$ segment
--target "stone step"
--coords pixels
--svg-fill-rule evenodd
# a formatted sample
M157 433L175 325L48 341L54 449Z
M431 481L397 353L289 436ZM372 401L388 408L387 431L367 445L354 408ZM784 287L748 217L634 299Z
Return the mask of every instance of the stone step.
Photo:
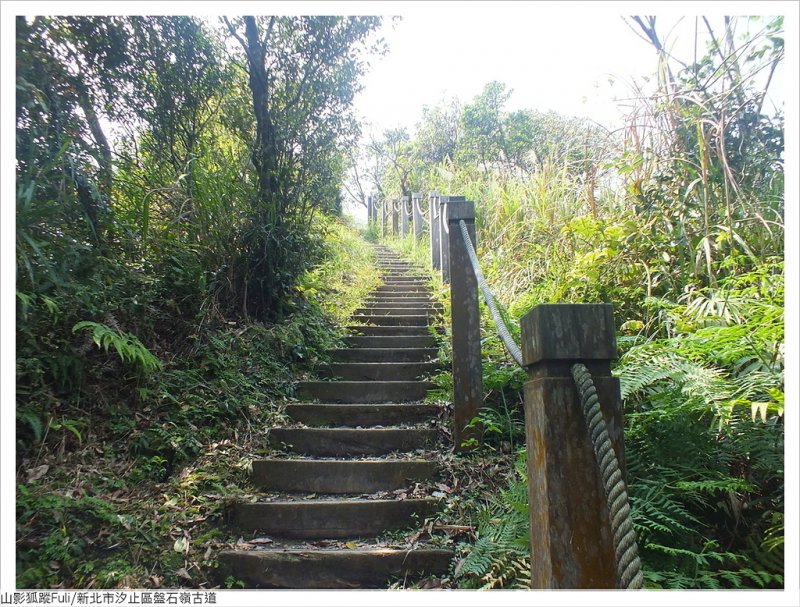
M409 326L379 326L357 325L350 325L345 327L349 334L353 336L425 336L430 335L431 326L421 326L417 327ZM439 330L438 326L433 329Z
M439 311L423 305L419 305L414 307L379 307L359 308L355 310L355 314L359 316L420 316L424 315L428 318L438 315Z
M399 500L320 500L273 502L239 503L234 507L232 523L241 531L257 531L277 537L312 539L335 538L353 538L373 536L388 531L409 528L414 524L414 515L423 518L434 513L438 506L438 501L429 499L407 499Z
M413 314L389 316L377 315L356 314L351 317L352 322L385 326L427 326L428 322L428 316L424 314Z
M330 377L352 381L394 381L415 380L435 372L440 366L435 362L381 362L375 363L349 362L347 363L333 363L325 366L322 370L325 377Z
M398 298L394 299L388 298L368 298L362 303L362 307L371 308L383 308L406 307L426 308L440 310L444 309L442 304L431 299L422 297L418 298L412 298Z
M297 396L303 399L317 400L325 402L360 403L405 402L424 400L428 391L436 387L433 383L424 381L307 381L298 383Z
M379 548L300 550L227 550L219 553L218 577L221 583L230 576L245 583L248 588L323 589L354 589L385 588L392 577L403 579L429 575L442 576L447 575L454 555L450 550L431 548L397 549Z
M436 406L423 403L391 404L378 404L372 403L362 404L306 403L294 403L286 405L285 412L290 419L311 426L389 426L403 424L416 424L435 418L438 412Z
M345 343L352 348L379 348L388 349L423 348L432 348L437 346L436 339L432 336L429 335L425 336L350 336L345 338Z
M383 455L396 452L409 452L433 447L437 438L435 430L428 428L275 428L270 431L268 442L272 448L284 448L289 452L306 455L324 457L346 457Z
M424 460L357 460L353 461L288 459L266 459L252 461L252 480L255 485L267 491L332 494L369 494L381 491L390 491L403 488L416 481L428 480L437 475L438 467L436 463Z
M435 358L438 354L438 349L434 348L345 348L331 351L332 358L338 362L426 362Z
M379 286L370 293L373 294L378 295L395 294L430 294L431 290L427 285L408 284L407 285L401 284L393 284L391 285L385 285Z
M392 297L394 296L383 297L379 296L377 297L368 297L363 301L362 305L366 307L377 306L387 306L391 307L398 306L408 306L421 305L430 306L439 309L443 309L442 304L433 300L429 297L424 296Z
M410 283L414 283L427 284L430 279L424 276L414 275L383 275L379 277L387 283L395 283L399 284Z

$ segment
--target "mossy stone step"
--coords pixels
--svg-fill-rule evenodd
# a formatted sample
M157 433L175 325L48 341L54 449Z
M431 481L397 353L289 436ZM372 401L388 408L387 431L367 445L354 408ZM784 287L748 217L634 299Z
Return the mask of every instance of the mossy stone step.
M448 573L453 556L453 551L434 548L415 548L411 550L386 548L361 548L359 549L282 550L222 551L219 556L219 578L222 582L230 576L243 581L250 588L321 589L352 589L385 588L391 578L406 578L428 575L442 576Z
M319 500L240 503L233 507L232 523L241 531L258 531L275 537L312 539L343 538L360 538L378 535L384 532L408 528L413 525L416 517L423 518L435 512L439 503L432 499L378 500L360 500Z
M434 348L346 348L334 350L331 353L334 360L338 362L424 362L434 360L438 354L438 350Z
M252 480L254 484L267 491L333 494L369 494L381 491L390 491L407 487L413 482L432 479L438 473L438 466L433 462L422 460L355 460L349 461L298 459L292 460L278 459L253 460Z
M348 381L393 381L416 380L436 372L439 367L438 363L432 362L382 362L374 363L352 362L350 363L332 363L325 366L322 371L326 377L336 378Z
M429 318L426 314L413 314L389 316L370 314L356 314L351 317L352 322L385 326L427 326Z
M432 348L436 346L436 340L433 336L427 335L420 336L350 336L345 338L345 343L353 348L379 348L390 349L413 348Z
M275 428L269 432L269 445L275 448L283 448L293 453L313 456L330 457L341 457L383 455L396 452L410 452L420 449L428 449L434 446L437 438L436 431L429 428Z
M292 420L311 426L389 426L401 424L416 424L436 417L438 411L436 406L424 403L388 404L378 404L374 403L364 404L308 403L295 403L286 405L285 412Z

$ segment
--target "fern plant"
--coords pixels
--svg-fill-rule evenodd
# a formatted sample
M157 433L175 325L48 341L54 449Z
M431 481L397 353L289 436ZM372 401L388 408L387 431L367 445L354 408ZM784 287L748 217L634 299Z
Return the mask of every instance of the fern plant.
M499 589L529 588L531 571L527 474L525 454L522 450L515 465L515 475L511 482L478 513L477 539L473 545L461 545L462 549L469 550L466 556L457 566L455 574L464 588Z
M91 331L93 341L98 347L102 347L106 352L113 347L123 362L131 364L145 376L164 367L162 362L145 347L135 335L115 330L103 324L90 321L82 321L75 324L72 329L73 333L84 330Z

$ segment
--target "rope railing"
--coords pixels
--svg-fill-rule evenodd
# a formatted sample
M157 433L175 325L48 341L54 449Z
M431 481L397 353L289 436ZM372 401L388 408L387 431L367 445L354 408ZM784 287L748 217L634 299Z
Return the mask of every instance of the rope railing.
M578 363L571 366L571 373L580 397L582 410L597 463L600 470L605 496L605 501L612 530L617 578L617 587L623 589L639 589L643 587L643 578L635 533L633 526L625 481L620 470L619 462L608 432L592 377L585 365ZM512 337L497 307L494 296L484 277L465 220L459 220L459 227L475 277L490 311L498 334L508 352L520 367L525 367L521 350Z
M459 226L465 244L472 268L487 305L489 309L499 336L508 352L520 367L524 367L521 349L514 341L497 307L494 296L485 280L472 242L465 221L460 219Z
M629 589L642 589L643 579L635 532L632 525L631 511L625 482L620 469L618 459L608 432L592 377L585 365L578 363L571 366L571 373L579 393L582 409L597 462L600 469L613 536L618 588Z

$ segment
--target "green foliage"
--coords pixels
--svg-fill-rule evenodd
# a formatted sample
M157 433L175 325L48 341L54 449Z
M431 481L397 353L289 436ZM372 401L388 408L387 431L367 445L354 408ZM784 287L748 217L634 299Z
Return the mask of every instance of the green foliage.
M88 321L81 321L73 326L72 333L84 330L91 331L93 342L107 352L110 347L114 348L123 362L132 363L144 376L163 368L161 361L156 357L133 335L118 331L100 323Z
M460 546L467 554L456 567L455 575L461 587L486 589L499 588L530 588L530 554L529 521L525 452L521 451L515 465L515 474L509 485L487 503L479 512L477 518L478 525L474 544Z
M781 18L698 19L711 38L688 62L667 53L672 41L661 39L656 17L635 17L633 22L655 46L660 61L653 84L635 85L633 106L624 129L603 133L569 117L504 110L510 93L502 83L493 83L461 110L457 103L426 110L417 133L403 137L404 169L414 190L463 195L476 203L479 257L483 273L515 329L517 320L537 303L613 303L622 355L617 371L624 395L629 490L648 585L667 588L773 588L782 586L784 393L783 212L783 112L769 113L764 103L771 77L785 56ZM484 424L486 445L494 450L514 434L520 377L503 352L490 322L483 320L482 339L487 405L474 422ZM376 189L391 197L399 195L390 163L376 165ZM476 544L475 571L485 575L494 562L489 539ZM446 394L453 379L445 374L437 379Z

